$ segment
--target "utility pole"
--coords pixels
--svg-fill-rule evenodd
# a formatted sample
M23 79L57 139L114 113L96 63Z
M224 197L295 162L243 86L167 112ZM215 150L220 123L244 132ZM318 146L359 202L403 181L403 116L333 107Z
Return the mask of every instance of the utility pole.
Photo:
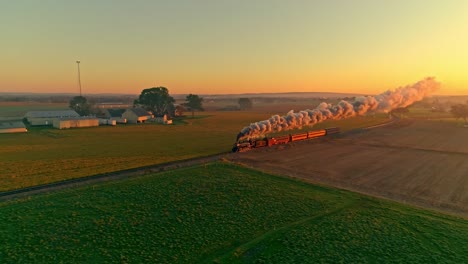
M78 84L80 92L80 98L82 95L81 85L80 72L80 61L78 60L75 62L77 63L78 71Z

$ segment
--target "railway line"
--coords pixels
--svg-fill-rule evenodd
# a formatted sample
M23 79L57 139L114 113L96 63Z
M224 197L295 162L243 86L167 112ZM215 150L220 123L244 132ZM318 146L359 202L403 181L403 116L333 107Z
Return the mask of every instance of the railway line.
M213 155L169 162L141 167L100 174L57 182L7 191L0 192L0 202L29 196L42 193L46 193L58 190L88 185L97 183L106 182L123 179L141 176L143 175L181 168L193 166L206 163L214 162L220 160L231 152L224 152ZM392 124L399 121L399 118L393 117L388 122L371 127L361 128L362 130L366 130Z

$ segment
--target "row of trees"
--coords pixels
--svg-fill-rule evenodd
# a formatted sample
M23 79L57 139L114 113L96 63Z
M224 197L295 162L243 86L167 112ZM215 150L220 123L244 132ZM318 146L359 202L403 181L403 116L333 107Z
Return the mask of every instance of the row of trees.
M176 114L176 113L180 115L187 110L192 112L192 118L194 116L195 111L204 111L203 105L203 98L194 94L187 95L185 101L182 105L176 106L174 105L175 99L169 95L169 90L165 87L151 87L153 88L144 89L140 94L138 99L134 100L134 106L140 106L158 116L168 114L172 116ZM69 107L82 116L84 116L92 114L92 106L84 96L74 96L69 103ZM468 117L468 103L466 104L457 104L451 106L451 112L454 117L464 119L466 124ZM238 102L241 110L247 110L252 108L252 101L248 98L240 98ZM393 110L392 113L401 115L409 112L407 108L399 108Z
M152 112L157 115L161 115L174 112L185 111L185 107L192 112L192 118L195 111L204 111L202 104L203 102L203 98L197 95L193 94L189 94L186 98L185 103L180 106L176 109L174 109L174 98L170 96L167 88L163 87L154 87L152 88L144 89L140 95L139 98L134 101L134 105L143 107L147 110ZM238 101L241 110L247 110L252 108L252 101L248 98L240 98Z
M143 89L137 100L136 98L133 103L135 107L141 107L151 112L157 116L163 116L165 113L171 116L180 115L185 111L191 111L193 118L195 111L204 111L203 104L203 98L194 94L190 94L186 96L185 103L175 106L175 100L169 93L168 89L165 87L152 87L152 88ZM74 96L69 103L69 107L82 116L85 116L93 114L93 107L84 96ZM252 101L248 98L240 98L238 102L241 110L247 110L252 108Z
M168 89L164 87L154 87L152 88L144 89L141 93L138 99L134 100L134 107L138 106L150 111L157 116L162 116L166 114L173 116L177 113L180 114L187 110L191 111L193 117L195 111L203 111L203 98L199 97L198 95L190 94L186 97L186 101L182 105L176 106L174 105L175 99L169 95ZM74 96L69 103L69 107L82 116L85 116L93 114L93 110L92 106L88 101L86 97L80 96Z
M139 106L144 108L149 111L153 112L157 116L161 116L165 114L174 115L175 112L182 112L186 109L192 112L192 118L195 111L204 111L203 106L202 108L203 99L197 95L191 94L187 95L185 102L182 106L178 106L178 110L174 105L175 99L169 95L169 90L165 87L154 87L152 88L144 89L141 93L138 99L134 100L134 106Z

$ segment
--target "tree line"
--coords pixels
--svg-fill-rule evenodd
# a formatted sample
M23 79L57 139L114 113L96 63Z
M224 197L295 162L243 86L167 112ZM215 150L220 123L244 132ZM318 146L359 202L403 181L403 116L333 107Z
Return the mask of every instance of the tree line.
M198 95L192 94L187 95L183 104L175 104L175 100L169 93L169 91L166 87L160 86L158 87L154 87L143 89L137 99L133 99L133 107L140 107L151 112L156 116L160 116L167 115L171 117L183 115L184 112L189 111L192 113L192 119L194 116L196 111L204 111L203 104L204 99ZM74 96L69 102L69 107L82 116L86 116L98 114L99 111L94 108L92 103L84 96ZM253 104L251 98L239 98L237 102L238 102L240 110L248 110L252 108Z
M161 87L155 87L144 89L141 93L138 99L134 100L134 107L141 107L151 112L157 116L161 116L166 115L174 116L176 112L180 113L187 110L192 112L192 117L194 117L195 111L205 111L202 105L203 101L203 98L199 96L194 94L190 94L186 96L185 102L181 105L175 106L175 99L169 95L168 88L160 86Z
M144 89L142 91L138 98L134 100L133 105L135 107L141 107L148 111L150 111L156 116L170 115L169 116L181 115L186 111L192 111L192 117L194 117L195 111L204 111L203 104L203 98L194 94L187 95L184 103L180 105L175 105L175 99L169 94L169 90L165 87L159 86L161 87L155 87ZM92 104L88 101L86 97L80 96L74 96L69 103L69 107L82 116L86 116L94 114Z

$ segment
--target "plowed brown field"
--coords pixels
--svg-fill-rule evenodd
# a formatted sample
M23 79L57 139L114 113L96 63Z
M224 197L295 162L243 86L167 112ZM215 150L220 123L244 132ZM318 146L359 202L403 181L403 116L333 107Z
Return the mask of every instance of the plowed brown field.
M468 216L468 128L458 127L454 122L436 121L414 121L404 120L390 126L343 135L338 138L296 142L286 145L257 149L244 153L238 153L232 156L231 160L272 173L286 175L303 179L308 181L337 187L395 200L406 203Z

